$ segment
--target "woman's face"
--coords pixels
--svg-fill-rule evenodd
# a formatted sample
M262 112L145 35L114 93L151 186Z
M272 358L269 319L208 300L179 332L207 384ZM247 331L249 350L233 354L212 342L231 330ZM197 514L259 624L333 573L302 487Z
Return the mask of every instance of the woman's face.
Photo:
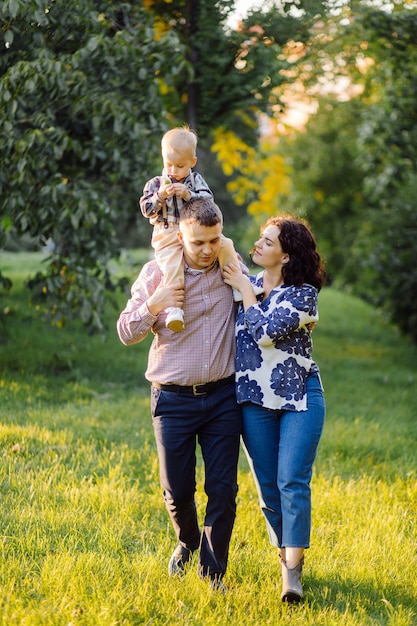
M288 254L283 252L279 238L280 231L278 227L270 225L263 232L259 240L254 243L255 250L252 258L253 262L267 269L283 268L281 266L288 262L289 258Z

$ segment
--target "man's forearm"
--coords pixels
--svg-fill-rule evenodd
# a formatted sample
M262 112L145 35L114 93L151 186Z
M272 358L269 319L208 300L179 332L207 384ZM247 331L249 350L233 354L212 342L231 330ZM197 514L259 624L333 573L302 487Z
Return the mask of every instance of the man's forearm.
M151 314L146 307L146 311L142 316L134 315L133 313L126 310L121 313L117 322L117 331L121 342L125 345L129 345L141 342L145 339L151 330L156 318L155 316Z

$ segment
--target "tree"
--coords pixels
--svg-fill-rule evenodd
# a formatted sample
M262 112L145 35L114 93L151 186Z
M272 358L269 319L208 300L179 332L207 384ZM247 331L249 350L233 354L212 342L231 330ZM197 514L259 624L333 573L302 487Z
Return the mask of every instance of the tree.
M289 137L281 143L281 154L285 156L286 163L290 165L291 193L282 200L282 207L287 211L296 213L307 218L320 243L320 250L326 261L327 269L330 279L340 285L346 284L348 273L352 271L349 252L356 241L364 212L364 196L362 188L364 175L357 161L358 157L357 136L363 107L357 99L341 102L320 97L316 114L308 121L305 131Z
M177 85L177 90L166 90L171 102L168 108L180 115L179 121L187 121L199 133L199 147L197 168L205 175L225 215L225 227L236 239L249 232L257 234L258 224L252 229L248 222L259 220L262 212L269 214L274 211L287 184L284 165L274 145L268 146L266 140L260 136L260 115L276 116L285 108L280 96L280 87L292 80L290 69L298 61L289 42L307 42L311 39L310 26L324 11L324 4L319 0L306 0L278 5L274 2L266 2L260 11L253 9L236 30L231 30L227 23L235 2L228 0L213 2L209 0L174 0L168 3L161 0L147 0L146 5L154 14L159 32L175 31L186 48L192 74L184 72ZM251 217L248 221L247 210Z
M323 11L323 0L290 1L279 7L271 3L266 11L253 11L236 32L226 28L226 19L235 4L232 0L173 0L169 3L158 0L129 1L96 0L57 2L53 0L7 0L3 5L4 54L0 57L0 130L2 143L0 183L1 211L0 232L32 236L36 245L52 241L53 248L45 270L30 281L34 299L58 325L78 314L91 331L102 328L101 316L106 290L117 287L109 269L109 259L118 255L120 223L134 231L138 190L160 165L160 137L167 127L189 120L200 134L199 166L204 170L204 154L208 154L216 127L224 126L252 148L258 141L258 114L280 109L282 105L277 88L291 77L285 73L293 63L283 51L288 39L307 41L311 22ZM143 227L144 236L151 234Z
M358 294L387 312L392 321L416 340L415 324L417 309L414 294L417 288L417 272L412 261L417 255L415 232L415 217L417 213L417 110L415 105L417 78L417 19L414 3L399 2L379 10L364 2L352 2L330 15L317 30L298 68L297 79L302 81L307 94L320 100L319 112L309 121L305 134L300 136L288 150L292 158L293 206L297 203L313 225L330 264L330 272L343 284L347 284ZM336 89L342 77L347 88L345 94Z
M116 288L108 263L120 251L116 225L127 215L126 206L137 207L138 188L154 170L153 165L160 157L156 140L166 128L165 114L157 79L162 73L166 84L175 83L175 72L182 72L185 63L183 51L173 30L156 39L151 16L138 2L86 1L9 0L3 4L3 52L0 58L0 134L1 144L0 193L1 203L0 240L11 230L20 236L29 235L38 246L51 241L53 246L45 272L39 274L30 281L34 299L57 325L78 314L91 331L102 328L102 311L106 289Z
M211 150L216 153L225 173L229 177L228 188L238 204L247 206L247 212L254 217L260 217L255 221L260 222L279 211L281 198L289 193L289 186L288 169L282 156L278 153L276 145L267 137L261 138L256 149L248 145L234 133L220 126L214 132L214 142Z
M236 3L231 0L213 2L209 0L174 0L168 3L161 0L147 0L146 5L154 14L161 33L175 31L187 50L187 57L193 70L191 75L184 71L177 85L177 104L171 108L181 112L184 119L199 132L203 144L210 145L213 130L223 125L250 145L255 146L258 138L258 112L272 112L283 107L277 88L290 79L284 73L293 64L283 52L288 40L305 41L310 37L309 26L324 10L324 3L319 0L290 1L278 8L274 2L266 4L262 11L253 9L236 31L227 27L227 20Z
M371 235L363 238L358 243L357 265L360 270L356 288L370 301L384 309L392 320L417 343L417 302L415 296L417 289L417 268L415 262L417 255L417 112L416 104L417 88L417 17L414 5L395 5L392 12L379 11L367 9L363 15L362 26L364 35L369 43L367 52L374 62L368 74L368 82L365 94L369 104L365 109L358 139L361 163L365 176L365 192L369 208L367 219L371 225Z

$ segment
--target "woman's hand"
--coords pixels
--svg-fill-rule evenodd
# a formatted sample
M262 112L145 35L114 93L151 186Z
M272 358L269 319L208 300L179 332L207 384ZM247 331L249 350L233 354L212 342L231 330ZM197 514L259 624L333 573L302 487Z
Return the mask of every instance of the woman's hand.
M225 283L236 289L240 290L240 285L248 281L247 277L243 274L239 265L235 264L227 264L222 269L222 273Z
M228 264L222 268L222 271L224 282L240 292L242 296L243 305L245 310L249 307L257 303L257 299L254 292L252 285L249 279L241 270L240 266L235 264Z

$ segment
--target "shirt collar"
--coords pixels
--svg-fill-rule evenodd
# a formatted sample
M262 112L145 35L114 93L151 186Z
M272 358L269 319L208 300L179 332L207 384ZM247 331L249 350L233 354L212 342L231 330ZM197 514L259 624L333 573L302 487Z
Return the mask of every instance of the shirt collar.
M185 262L184 261L185 266L185 270L186 272L194 275L203 274L207 273L218 267L219 263L217 257L210 266L201 270L189 267L187 263Z

